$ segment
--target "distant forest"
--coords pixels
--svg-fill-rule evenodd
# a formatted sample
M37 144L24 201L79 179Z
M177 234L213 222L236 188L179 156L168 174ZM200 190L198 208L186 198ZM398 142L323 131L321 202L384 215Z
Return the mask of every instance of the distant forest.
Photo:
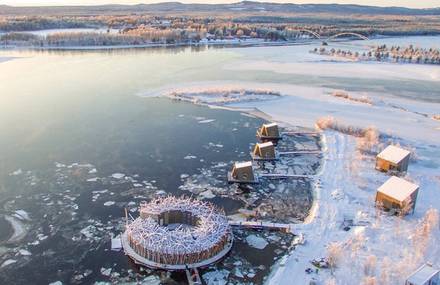
M430 9L385 8L350 5L304 5L246 2L218 5L196 4L173 3L127 6L123 5L65 7L19 7L0 6L0 43L3 47L12 45L49 47L60 46L143 45L153 43L175 44L180 43L196 43L202 40L236 40L259 39L267 41L292 41L320 36L324 39L338 33L356 33L368 37L381 35L388 36L417 35L433 35L440 34L440 9ZM70 29L72 28L101 28L100 32L61 32L42 37L29 32L48 29ZM110 31L102 33L102 29Z

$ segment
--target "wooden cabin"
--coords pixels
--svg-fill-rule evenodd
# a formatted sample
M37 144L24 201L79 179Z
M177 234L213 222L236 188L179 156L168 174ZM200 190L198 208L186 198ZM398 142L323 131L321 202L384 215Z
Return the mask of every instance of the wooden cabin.
M257 137L263 140L276 140L281 139L277 123L271 123L267 124L263 124L257 132Z
M275 146L274 145L270 140L269 142L261 143L257 143L255 146L254 150L251 154L252 158L255 160L275 160L276 158Z
M433 267L432 265L428 264L424 264L413 273L409 276L405 283L405 285L440 285L440 270Z
M388 210L394 210L404 214L408 213L410 211L414 211L418 194L419 186L396 176L392 176L381 186L377 189L376 198L376 204Z
M246 162L237 162L235 163L231 172L228 172L228 182L233 183L258 183L258 178L254 175L252 163L253 162L250 161Z
M397 171L402 172L407 171L408 166L410 157L410 152L397 146L389 145L389 146L382 151L382 152L377 155L376 160L376 169L382 171L386 172L391 171Z

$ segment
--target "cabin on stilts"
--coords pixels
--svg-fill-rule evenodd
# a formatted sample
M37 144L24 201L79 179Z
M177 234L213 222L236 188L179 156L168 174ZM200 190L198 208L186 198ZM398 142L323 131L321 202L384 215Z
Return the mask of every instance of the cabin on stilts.
M382 152L377 155L376 160L376 169L380 171L386 172L391 171L403 172L407 171L408 166L410 157L410 152L397 146L390 145L385 148Z
M236 162L233 167L232 171L228 172L228 182L231 183L240 183L247 184L258 183L258 178L254 173L252 164L251 160L247 162Z
M414 211L418 194L419 186L396 176L392 176L381 186L377 190L375 201L377 206L381 207L387 210L391 210L395 211L400 214L406 214Z
M262 142L271 141L276 145L277 141L281 139L281 138L277 123L270 123L268 124L263 124L257 131L257 138L261 140Z
M277 159L277 157L274 144L270 141L269 142L261 143L257 143L254 148L254 150L251 154L252 159L255 160L268 160L268 161Z

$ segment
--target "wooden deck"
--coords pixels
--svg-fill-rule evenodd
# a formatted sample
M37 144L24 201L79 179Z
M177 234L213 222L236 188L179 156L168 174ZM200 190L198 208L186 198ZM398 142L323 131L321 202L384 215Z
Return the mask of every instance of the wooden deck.
M292 233L293 235L293 224L289 224L275 223L259 221L229 221L229 225L233 227L247 228L250 229L272 230L288 233Z

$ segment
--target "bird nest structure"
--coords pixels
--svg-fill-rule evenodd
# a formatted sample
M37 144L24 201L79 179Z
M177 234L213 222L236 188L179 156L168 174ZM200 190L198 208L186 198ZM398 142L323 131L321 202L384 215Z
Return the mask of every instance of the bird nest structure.
M140 216L127 224L126 229L122 237L122 243L124 250L136 263L150 267L171 270L180 270L205 266L217 261L229 252L232 246L233 239L232 232L224 212L210 203L188 198L178 198L170 196L155 199L148 203L140 203Z

